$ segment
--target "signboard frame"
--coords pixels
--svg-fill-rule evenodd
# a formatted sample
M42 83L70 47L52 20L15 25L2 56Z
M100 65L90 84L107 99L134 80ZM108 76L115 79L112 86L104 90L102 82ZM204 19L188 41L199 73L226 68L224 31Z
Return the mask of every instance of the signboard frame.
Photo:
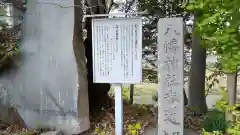
M123 84L128 84L141 83L142 81L142 18L140 17L131 17L127 18L121 17L117 17L119 18L102 18L92 19L92 42L93 40L92 44L93 64L93 82L96 83L100 83ZM120 71L124 71L119 68L121 70L117 73L115 68L115 71L116 72L111 74L115 74L111 77L113 78L102 78L97 75L97 68L96 63L97 61L95 57L97 52L96 50L97 44L99 44L100 43L95 40L97 40L95 28L97 22L101 22L106 25L106 23L110 22L110 26L109 24L110 27L112 22L113 25L114 23L119 25L122 24L129 24L132 20L136 22L138 22L137 37L137 47L138 47L135 53L137 54L137 57L138 59L132 62L136 62L133 65L133 69L135 73L135 78L130 79L128 78L123 79L119 73L121 73ZM119 46L121 46L122 41ZM114 72L114 70L112 71L109 72ZM118 40L121 41L121 40L122 39Z

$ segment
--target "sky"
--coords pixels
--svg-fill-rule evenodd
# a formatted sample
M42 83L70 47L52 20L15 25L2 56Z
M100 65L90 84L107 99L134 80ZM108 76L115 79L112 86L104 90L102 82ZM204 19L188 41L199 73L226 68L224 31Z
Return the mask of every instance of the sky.
M113 14L118 13L124 13L120 11L117 10L119 9L114 9L110 11L110 15L112 12ZM125 2L125 0L113 0L114 3ZM117 15L117 17L124 17L124 15Z
M110 14L113 13L113 14L120 13L124 13L120 11L119 11L116 9L113 10L112 11L111 9ZM114 4L116 1L116 3L121 2L125 2L125 0L113 0ZM193 21L191 20L186 22L187 25L192 24L193 24ZM118 17L124 17L124 15L115 15Z

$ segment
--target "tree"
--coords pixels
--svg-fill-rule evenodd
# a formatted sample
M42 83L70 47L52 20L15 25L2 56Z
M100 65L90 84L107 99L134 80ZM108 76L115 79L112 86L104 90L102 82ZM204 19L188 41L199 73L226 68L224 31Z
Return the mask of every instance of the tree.
M22 25L13 26L13 27L9 29L7 26L9 26L8 21L7 23L6 18L13 18L13 16L7 16L7 12L6 9L8 5L6 4L7 0L5 0L0 2L0 74L1 74L9 70L12 65L14 56L19 52L18 48L19 40L18 32L20 32L20 26ZM0 100L1 112L2 112L0 116L1 120L2 121L6 122L8 124L12 124L17 125L20 127L26 128L24 123L23 122L21 117L16 110L17 109L7 105L5 100L2 97Z
M193 110L196 111L199 113L205 113L207 112L207 108L205 94L205 81L206 63L206 49L200 46L200 39L198 35L193 34L192 37L192 56L191 61L190 76L189 80L188 99L188 107L191 108L196 108L197 106L197 110Z
M219 66L219 70L226 73L230 73L238 71L239 66L240 62L240 56L239 58L240 53L239 40L240 42L239 33L239 23L238 16L240 15L239 8L240 1L236 0L231 1L229 0L224 1L220 0L214 1L209 0L205 1L197 0L191 0L187 5L187 10L195 15L195 26L194 34L198 36L201 40L201 46L206 48L213 54L219 56L219 62L222 64ZM196 106L198 104L195 97L192 100L193 101L191 106ZM195 83L189 87L193 87L199 88L197 83ZM191 94L196 96L196 88ZM201 94L201 100L203 98L203 94ZM200 98L200 96L199 97L198 101ZM199 76L194 76L197 77Z
M85 49L85 53L87 60L87 67L88 75L87 73L88 83L89 105L89 107L91 115L94 115L94 113L99 113L102 108L103 107L111 104L110 101L110 97L108 96L108 92L110 89L110 84L105 84L93 83L93 73L92 54L92 18L86 18L85 23L85 28L87 31L87 37L84 41ZM109 12L112 5L112 0L108 0L105 5L105 1L103 0L86 0L85 3L87 9L86 12L88 14L105 14Z
M219 60L221 64L222 71L227 72L232 72L237 71L240 63L240 48L239 46L240 38L239 30L238 30L240 22L238 16L240 15L239 8L240 1L236 0L224 0L226 1L220 0L215 1L207 0L208 1L194 0L196 1L191 0L188 4L186 8L187 8L189 12L195 13L197 17L196 20L196 27L195 31L200 37L202 41L202 46L206 47L210 52L218 56L219 56Z
M21 25L13 26L11 29L7 28L9 25L6 20L6 18L10 18L13 16L7 16L7 12L6 9L8 5L4 2L0 2L0 38L0 45L1 43L0 50L0 69L2 69L6 67L8 67L9 64L11 64L12 59L18 52L18 48L19 38L17 35L20 30Z
M3 19L6 14L6 7L5 3L1 2L0 5L0 19L1 17L0 22L0 26L2 30L6 25L7 25L5 20Z
M144 0L139 0L138 3L138 10L143 11L147 11L149 14L143 17L143 54L144 60L146 60L152 67L156 69L157 67L157 24L159 19L165 17L174 17L179 16L183 17L184 21L185 22L189 20L190 20L191 15L186 12L185 13L185 9L181 7L182 2L180 1L175 1L163 0L159 2L160 1L154 0L150 0L147 2ZM184 59L185 62L184 67L184 72L185 77L184 79L186 83L187 81L189 69L189 56L187 55L189 52L189 34L186 34L185 40ZM149 75L152 79L154 77L156 81L157 79L157 72L153 72L155 71L153 69L150 73L148 69L144 69L146 70L143 70L143 75L147 74L151 74ZM184 95L185 106L187 103L187 98L184 90Z

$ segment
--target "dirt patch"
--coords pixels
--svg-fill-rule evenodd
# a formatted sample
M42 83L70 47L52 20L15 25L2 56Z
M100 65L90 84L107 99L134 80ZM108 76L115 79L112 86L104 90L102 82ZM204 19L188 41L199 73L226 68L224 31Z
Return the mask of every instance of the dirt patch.
M41 135L39 134L46 132L51 130L49 129L44 129L28 130L24 129L14 125L9 125L1 121L0 122L0 135L14 135L12 134L19 135Z
M126 103L124 103L124 134L126 135L130 135L132 131L138 133L136 134L141 134L147 129L155 127L157 123L157 118L152 112L153 107L149 106L137 105L133 105ZM88 131L80 135L102 135L100 134L109 135L115 135L115 116L114 105L113 108L110 108L106 110L103 110L102 114L97 118L95 118L92 121L91 129Z
M133 132L137 135L145 135L149 133L144 133L151 131L152 134L152 132L156 132L155 130L157 127L157 109L152 106L142 105L133 105L125 103L124 106L124 135L135 135L131 132ZM91 129L88 131L80 135L115 135L115 127L114 104L113 107L106 110L103 110L102 114L100 115L92 121ZM203 116L196 115L195 113L190 110L186 108L185 110L184 121L185 125L183 126L188 129L192 129L192 131L197 131L201 130L202 126L201 125L203 118ZM135 132L137 129L137 133Z

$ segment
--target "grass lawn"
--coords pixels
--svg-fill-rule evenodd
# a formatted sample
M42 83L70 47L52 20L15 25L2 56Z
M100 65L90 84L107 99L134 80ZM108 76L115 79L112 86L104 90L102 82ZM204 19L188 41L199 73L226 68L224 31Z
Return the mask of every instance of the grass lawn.
M157 84L152 84L144 83L142 84L134 85L134 100L136 100L140 98L142 98L139 100L144 100L144 99L148 100L152 100L152 98L155 94L156 96L157 88ZM123 86L123 98L125 101L129 101L130 97L130 86ZM114 91L111 87L111 89L109 93L110 96L114 96ZM144 103L146 102L142 101L144 105Z

